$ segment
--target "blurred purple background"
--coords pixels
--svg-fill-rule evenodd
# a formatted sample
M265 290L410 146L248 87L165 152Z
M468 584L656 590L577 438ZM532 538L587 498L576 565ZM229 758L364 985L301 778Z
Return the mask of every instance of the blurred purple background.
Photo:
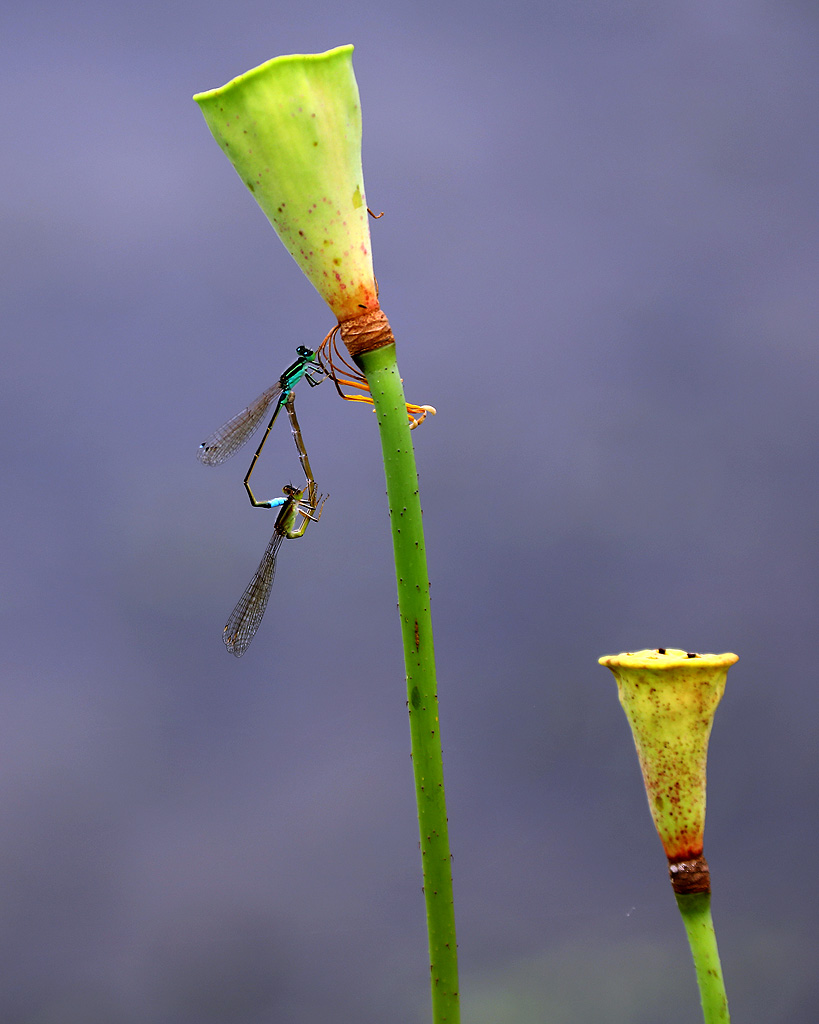
M469 1024L686 1024L700 1015L693 972L614 683L598 656L657 645L739 653L711 741L707 846L723 965L735 1019L802 1024L817 1022L817 632L819 563L818 8L810 2L579 3L326 3L32 3L4 11L0 25L3 250L2 709L0 716L0 1018L7 1024L386 1024L428 1021L425 932L394 583L378 437L371 412L338 401L328 386L301 396L299 413L319 485L331 494L320 526L282 550L275 590L255 644L240 662L225 654L220 630L269 540L273 517L250 509L241 484L246 457L209 471L195 459L200 440L280 375L298 344L316 345L333 322L212 139L191 97L275 55L356 43L368 204L387 216L372 225L375 266L409 396L440 410L416 435L432 580L464 1000ZM298 469L287 430L279 428L258 477L274 494Z

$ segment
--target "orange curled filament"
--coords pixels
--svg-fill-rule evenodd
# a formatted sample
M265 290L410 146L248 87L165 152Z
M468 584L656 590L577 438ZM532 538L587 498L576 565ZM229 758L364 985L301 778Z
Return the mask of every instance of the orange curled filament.
M340 325L336 325L323 340L317 351L318 360L323 370L331 378L340 397L347 401L374 404L366 379L352 363L340 352L337 340ZM430 405L420 405L410 402L405 403L411 430L420 425L428 414L436 415L436 409ZM366 394L346 394L341 387L357 389Z

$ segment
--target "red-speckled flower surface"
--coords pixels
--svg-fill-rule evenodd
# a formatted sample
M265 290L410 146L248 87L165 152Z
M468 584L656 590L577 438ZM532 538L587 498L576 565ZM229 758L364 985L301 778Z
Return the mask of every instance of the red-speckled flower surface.
M715 711L724 691L728 668L739 659L735 654L694 654L682 650L661 648L604 657L598 661L611 669L617 681L619 698L630 723L639 758L651 812L669 861L691 860L702 855L706 799L706 764L708 743Z

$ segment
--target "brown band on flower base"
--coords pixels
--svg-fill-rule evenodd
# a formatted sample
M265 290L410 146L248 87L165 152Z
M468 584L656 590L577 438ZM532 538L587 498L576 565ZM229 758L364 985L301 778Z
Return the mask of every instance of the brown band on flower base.
M710 874L708 865L704 857L669 863L669 875L675 894L680 895L689 895L703 893L710 893Z
M396 343L387 317L379 307L368 311L352 319L341 321L339 325L341 336L350 355L354 357L362 353Z

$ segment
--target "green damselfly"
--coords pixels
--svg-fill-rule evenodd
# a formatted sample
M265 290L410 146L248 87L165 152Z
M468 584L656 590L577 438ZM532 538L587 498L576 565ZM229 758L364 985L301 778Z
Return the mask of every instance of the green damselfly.
M244 409L213 433L199 446L198 457L205 465L219 465L236 453L258 429L265 415L275 401L275 407L260 447L260 451L282 407L298 382L304 377L312 387L320 384L327 373L317 361L317 353L306 346L297 346L297 358L281 375L278 381L260 395Z

